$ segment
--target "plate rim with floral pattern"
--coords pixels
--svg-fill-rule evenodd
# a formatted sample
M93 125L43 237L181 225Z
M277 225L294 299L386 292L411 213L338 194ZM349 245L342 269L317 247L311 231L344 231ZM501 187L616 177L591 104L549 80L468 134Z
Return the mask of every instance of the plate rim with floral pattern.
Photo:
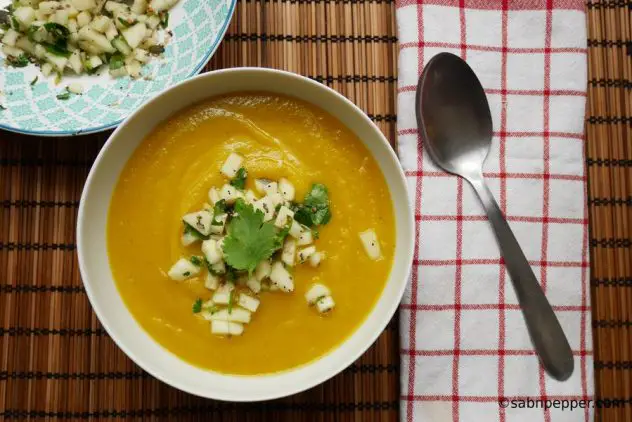
M6 117L4 117L0 111L0 130L5 130L10 132L33 136L52 137L79 136L98 133L113 129L123 122L127 117L133 113L134 109L130 109L124 117L115 120L107 121L100 125L91 127L80 127L79 125L75 128L70 129L38 130L27 129L19 126L9 124ZM212 43L190 73L181 79L174 80L157 91L146 93L144 98L136 105L136 109L144 103L171 86L188 79L198 74L208 63L215 53L224 38L235 11L237 0L226 0L222 3L228 3L228 11L219 29L215 34ZM4 71L0 68L0 74ZM41 77L39 70L37 74ZM81 80L77 77L75 80ZM0 58L5 58L0 55Z

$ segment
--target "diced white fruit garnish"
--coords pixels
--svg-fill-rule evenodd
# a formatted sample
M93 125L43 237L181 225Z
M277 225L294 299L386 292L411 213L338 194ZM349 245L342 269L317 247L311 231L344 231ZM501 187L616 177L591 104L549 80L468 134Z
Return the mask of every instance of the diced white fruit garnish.
M90 13L86 11L83 11L77 15L76 20L79 27L80 28L82 28L86 26L90 23L92 19Z
M139 62L135 60L131 60L130 62L125 65L126 69L128 73L131 77L136 79L140 77L141 75L141 70L142 64Z
M200 273L200 267L194 264L188 259L184 258L180 258L170 269L168 272L168 275L172 280L181 281L196 275Z
M201 249L205 256L207 260L210 264L215 264L221 260L222 256L218 250L217 241L214 239L203 240Z
M18 48L9 46L5 44L2 48L3 54L4 52L6 56L20 57L19 56L24 53L24 51Z
M225 237L220 237L222 238L217 239L217 248L218 252L222 258L224 257L224 253L223 251L225 239Z
M199 240L198 237L193 234L189 232L184 232L181 236L181 244L184 246L189 246Z
M367 254L372 260L376 260L381 258L381 252L380 245L375 232L372 228L358 234Z
M105 36L97 32L88 26L84 26L78 31L79 39L87 41L93 45L97 49L103 52L108 53L112 53L116 52L116 50Z
M298 254L298 259L300 263L304 262L308 259L315 253L316 253L316 247L314 246L310 246L299 251Z
M286 292L292 292L294 289L293 277L285 268L282 262L277 261L272 265L272 269L270 275L270 279L272 283L280 289Z
M182 220L203 235L206 236L210 234L212 223L212 214L205 210L201 210L201 211L190 213L183 216Z
M127 42L129 46L133 49L139 46L139 45L145 36L146 27L144 23L139 22L134 25L120 32Z
M318 300L324 297L332 295L329 288L322 284L318 283L314 283L306 293L305 297L308 303L311 305L315 304Z
M270 275L271 271L271 265L269 261L265 260L262 260L257 266L254 274L257 281L261 281Z
M219 311L212 314L209 318L213 321L219 320L220 321L228 321L242 323L249 323L251 319L251 312L245 309L235 307L230 310L228 309L223 309Z
M235 153L231 153L224 163L220 170L222 174L231 179L235 177L243 161L243 157Z
M111 69L110 67L109 72L110 76L114 78L118 78L123 77L127 75L127 73L126 66L125 68L124 66L117 69Z
M208 272L206 276L205 283L205 287L210 290L215 290L218 288L220 279L219 278L219 277L215 275L210 272Z
M69 13L67 10L61 9L63 10L57 10L54 14L52 19L52 21L61 25L67 25L67 23L69 19Z
M71 0L72 4L76 9L80 11L92 9L97 6L94 0Z
M211 266L211 267L214 272L220 274L224 274L226 271L226 267L224 262L223 260Z
M312 243L313 242L313 238L311 230L305 230L299 237L297 242L299 246L308 245Z
M160 24L160 18L156 15L152 15L147 18L146 23L147 24L149 28L154 29Z
M112 13L119 12L123 12L127 10L127 6L123 3L122 2L120 3L116 1L108 1L105 5L105 10Z
M90 24L92 28L99 32L104 33L106 32L110 25L112 21L106 16L102 15L101 16L97 16Z
M219 192L219 191L216 187L213 187L209 190L208 195L209 200L214 206L221 198Z
M319 312L322 313L326 313L330 311L335 307L335 303L332 297L330 296L325 296L316 302L316 306Z
M252 190L248 190L245 194L245 200L247 203L252 204L257 201L258 198L257 198L255 194Z
M268 195L274 193L278 193L278 183L268 179L255 179L255 187L258 192Z
M293 184L288 180L282 177L279 181L278 186L278 190L279 192L286 201L290 201L294 200L295 194L295 189Z
M170 9L172 7L179 1L177 0L151 0L149 6L153 12L159 12Z
M74 82L76 83L72 83L67 86L67 90L72 93L78 95L83 93L83 87L80 83ZM70 62L72 62L72 58L75 57L73 52ZM76 73L80 73L78 72L76 71Z
M269 221L273 219L274 213L274 206L270 200L271 199L267 196L262 198L254 203L253 206L256 209L260 210L264 215L264 221Z
M289 233L289 235L297 239L299 239L305 230L298 222L294 220L292 223Z
M246 285L252 292L256 294L260 292L261 290L261 282L259 281L254 277L250 277L246 283Z
M56 10L61 7L60 3L56 1L44 1L39 3L38 7L39 11L40 11L45 14L51 14Z
M138 15L144 15L146 11L147 7L147 1L145 0L134 0L134 2L131 8L132 12L133 12Z
M272 193L267 195L270 199L270 201L276 209L277 206L284 203L284 201L283 197L280 193L276 192L277 193Z
M222 188L220 194L220 198L225 200L227 204L231 204L234 203L239 196L238 194L238 190L233 186L228 184L225 184Z
M118 35L118 31L114 23L111 23L108 27L105 33L106 38L110 41L113 41Z
M280 208L278 212L277 217L275 221L275 226L279 228L283 228L287 226L289 221L293 221L294 213L291 209L283 205Z
M67 63L68 63L68 59L62 56L58 56L54 54L50 53L47 52L45 55L45 59L53 65L58 71L63 72L64 68L65 68Z
M260 303L259 299L253 297L243 293L240 293L238 301L239 306L243 307L244 308L251 312L256 312L258 308Z
M140 48L137 48L134 52L134 57L138 62L145 63L149 61L150 59L148 51Z
M33 8L29 7L17 7L13 12L13 17L15 18L22 28L28 28L35 19L35 12Z
M71 55L68 62L69 65L76 74L80 74L82 72L83 68L81 57L79 50L75 50ZM68 90L74 93L82 94L83 88L81 84L77 83L73 83L68 86ZM74 89L76 89L80 92L74 92ZM71 91L72 87L73 91Z
M226 283L217 289L212 298L213 301L218 304L229 304L232 290L235 288L231 283Z
M11 28L6 31L6 32L3 37L1 42L6 46L14 47L17 40L19 36L19 33Z
M34 51L35 46L28 38L24 37L20 37L16 43L15 45L16 47L28 52L33 53Z
M234 322L213 320L211 323L211 332L214 334L226 335L230 335L237 336L242 334L244 329L242 324Z
M222 214L214 217L213 220L216 224L211 224L211 227L210 232L213 234L222 234L224 230L225 225L227 218L227 214ZM217 223L221 223L222 224L217 224Z
M313 267L318 267L325 256L324 252L314 252L309 258L309 264Z
M43 75L45 76L49 76L52 72L53 70L53 66L49 63L44 63L42 66L41 70Z
M281 258L282 262L289 266L294 266L295 262L296 248L296 241L289 237L285 239L283 247L282 252Z

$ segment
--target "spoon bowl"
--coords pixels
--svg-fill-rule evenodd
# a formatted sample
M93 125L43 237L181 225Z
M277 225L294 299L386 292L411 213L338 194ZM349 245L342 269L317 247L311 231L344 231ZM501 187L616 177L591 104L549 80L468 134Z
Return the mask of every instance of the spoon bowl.
M460 57L447 53L440 53L431 59L420 78L416 95L416 109L418 126L426 149L437 165L449 172L465 178L474 189L487 213L519 301L532 342L544 368L554 378L561 381L568 379L573 372L574 364L572 352L567 339L538 281L496 201L484 181L482 167L490 149L493 132L490 110L484 90L472 69Z

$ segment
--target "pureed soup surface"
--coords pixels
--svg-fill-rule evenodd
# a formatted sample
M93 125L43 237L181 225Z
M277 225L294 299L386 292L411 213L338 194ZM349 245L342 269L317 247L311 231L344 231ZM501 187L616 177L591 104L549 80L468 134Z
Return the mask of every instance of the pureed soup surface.
M395 237L393 206L385 180L377 164L360 140L339 121L321 109L292 98L258 93L242 93L213 99L184 110L156 128L140 145L124 168L111 200L107 233L111 269L124 302L141 326L159 343L181 358L195 365L224 373L250 375L282 371L307 363L328 352L348 337L368 315L386 284L393 260ZM198 277L177 283L167 277L167 270L181 257L199 254L199 243L186 247L181 245L182 215L201 208L211 186L221 186L226 180L218 171L231 151L242 155L248 172L247 188L254 189L255 178L288 179L296 186L296 200L302 200L314 182L328 187L332 214L331 222L319 228L320 236L314 245L327 255L320 266L296 265L294 272L295 292L260 292L261 305L240 337L222 337L212 334L207 321L192 312L192 305L197 298L208 299L213 293L204 287L205 269ZM321 282L330 288L337 307L324 317L307 305L304 294L313 282ZM365 252L357 233L374 228L380 241L383 259L373 262Z

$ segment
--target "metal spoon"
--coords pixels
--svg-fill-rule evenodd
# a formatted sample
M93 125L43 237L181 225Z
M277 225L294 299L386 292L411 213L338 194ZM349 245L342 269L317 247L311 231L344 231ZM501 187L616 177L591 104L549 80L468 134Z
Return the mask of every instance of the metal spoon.
M419 80L416 96L417 123L427 151L435 162L446 171L462 177L469 182L476 192L487 213L519 301L531 339L545 369L554 378L561 381L569 379L574 367L572 352L567 339L526 258L492 194L484 181L482 167L490 149L492 136L492 122L488 103L483 89L473 70L460 57L447 53L440 53L429 61Z

